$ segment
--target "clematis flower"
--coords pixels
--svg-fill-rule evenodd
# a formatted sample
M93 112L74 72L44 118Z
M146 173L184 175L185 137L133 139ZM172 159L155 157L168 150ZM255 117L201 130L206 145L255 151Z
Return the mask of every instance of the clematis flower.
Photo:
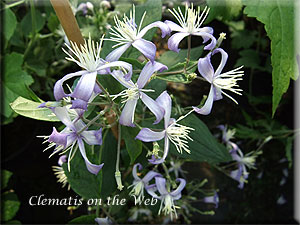
M239 186L238 186L241 190L244 186L244 182L245 183L249 175L249 173L247 170L247 168L252 169L256 169L255 164L256 159L261 152L251 152L245 155L243 153L239 147L234 143L230 142L233 147L230 153L233 159L233 160L237 161L238 165L238 169L231 171L230 176L235 180L239 182Z
M156 190L152 188L147 190L150 195L155 198L161 200L161 203L160 208L158 213L160 216L161 210L165 215L169 214L171 217L171 221L173 218L173 213L177 219L177 217L176 208L180 208L177 206L175 206L174 202L175 200L179 200L181 197L181 193L184 188L186 184L185 180L181 178L178 178L175 180L180 182L180 183L176 190L170 191L166 186L166 179L161 177L155 177ZM157 190L160 194L160 196L159 196L155 193Z
M215 204L215 208L218 208L219 201L219 197L216 191L215 191L213 196L208 196L204 197L203 201L206 203L211 203Z
M137 169L142 170L142 165L139 163L138 163L133 166L132 174L134 178L133 184L128 187L129 188L133 187L132 188L130 195L132 195L136 196L136 203L138 203L142 201L144 197L144 188L149 188L149 183L153 178L158 176L162 176L162 175L158 173L153 171L149 171L142 179L138 176Z
M129 19L124 13L123 21L119 20L119 19L116 15L114 19L116 25L112 28L110 34L113 36L108 40L110 40L118 43L112 47L114 48L120 46L109 54L106 58L106 61L110 62L118 60L121 56L131 45L141 52L144 56L148 58L152 62L154 62L156 51L156 47L153 43L142 38L151 28L157 27L161 29L163 38L170 33L170 29L167 25L160 21L158 21L148 25L142 29L141 28L146 12L143 15L140 23L138 27L135 21L135 7L133 4L133 8L130 14Z
M182 117L177 120L170 118L171 114L171 107L172 101L168 93L165 90L155 101L165 110L164 119L164 125L165 129L159 132L150 130L149 128L142 128L136 137L136 138L145 142L151 142L160 140L164 138L164 152L162 158L156 159L153 155L150 162L154 164L158 164L163 163L168 154L170 142L174 144L178 152L182 154L183 150L190 154L190 152L188 144L188 140L193 140L188 136L190 131L195 129L176 123L185 117Z
M98 130L93 130L87 131L85 128L86 124L81 120L77 118L75 120L71 121L66 107L57 107L51 110L66 126L61 132L57 132L54 126L53 131L50 136L39 136L45 139L44 143L49 142L49 145L44 151L53 147L55 147L53 152L50 157L56 153L61 152L62 155L69 151L68 160L68 167L70 171L70 162L76 151L78 147L87 167L88 171L96 175L100 171L104 164L96 165L90 162L86 154L85 146L84 142L90 145L102 145L102 127Z
M211 42L204 47L205 50L211 50L215 47L217 42L213 35L213 29L210 27L201 27L208 14L209 10L206 6L202 13L200 13L200 7L198 7L198 10L194 9L192 4L190 9L188 6L188 4L186 4L184 16L179 7L177 12L175 9L169 11L176 19L178 21L179 25L171 21L167 20L163 23L167 24L171 31L177 31L178 33L172 35L168 40L168 47L169 49L178 53L180 50L178 47L179 43L186 37L192 35L197 36L201 36L203 39L203 43L206 43L210 38Z
M126 62L118 61L113 62L109 63L100 58L101 46L104 38L101 39L100 44L91 40L90 36L87 42L85 40L85 44L78 47L75 43L71 42L71 46L66 45L71 52L75 57L75 58L68 52L64 48L63 50L68 56L66 59L74 62L84 70L65 75L64 77L56 82L54 88L54 96L57 101L65 97L72 97L76 99L72 102L73 108L77 108L86 109L87 103L91 97L93 93L99 93L100 89L96 83L96 79L97 73L102 74L106 74L110 72L110 68L115 67L121 67L125 68L129 72L125 75L125 79L130 80L132 73L132 66ZM63 83L71 78L81 76L74 90L71 94L66 94L63 87Z
M99 225L104 225L113 224L113 222L107 217L105 218L95 218L95 222Z
M67 157L66 155L62 155L62 157L61 155L58 161L58 166L52 166L52 170L54 171L54 175L56 175L56 177L58 180L57 182L62 184L62 188L63 188L68 184L68 190L70 190L70 186L68 183L68 180L64 170L62 166L62 165L64 165L62 164L67 162Z
M143 68L137 81L135 84L130 80L128 81L125 80L122 71L115 71L111 73L112 76L128 89L125 90L115 96L115 98L121 96L124 100L121 102L126 104L125 105L122 111L120 118L120 122L122 125L134 127L134 114L138 100L141 99L142 101L156 117L155 124L160 122L163 117L164 111L153 99L148 96L145 92L149 92L154 90L143 89L149 79L152 75L154 73L158 71L162 71L167 69L166 65L156 62L148 62Z
M244 74L244 72L239 70L244 66L242 66L228 72L221 73L227 61L228 55L223 49L217 48L211 52L205 57L199 59L198 64L198 70L200 73L211 85L210 91L207 99L203 107L199 108L193 107L196 112L203 115L207 115L211 112L213 101L216 101L222 99L222 93L228 97L237 104L238 104L236 100L232 97L223 91L224 90L230 91L236 94L241 95L242 89L238 89L237 81L242 80L241 78ZM215 72L213 68L211 62L211 58L215 53L220 53L222 57L219 66Z

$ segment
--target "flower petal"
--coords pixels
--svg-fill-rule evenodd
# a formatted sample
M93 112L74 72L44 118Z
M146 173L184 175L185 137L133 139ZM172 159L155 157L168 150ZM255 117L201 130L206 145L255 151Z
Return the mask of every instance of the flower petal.
M58 117L58 119L68 127L71 129L74 129L75 128L71 120L66 107L54 107L56 108L52 109L53 113Z
M101 128L98 130L84 131L80 134L82 135L85 142L90 145L102 145L102 128Z
M173 34L168 40L168 47L169 49L178 53L181 50L178 47L178 46L182 39L183 39L189 35L191 34L184 32L178 32L180 33Z
M198 113L198 114L207 115L211 112L212 107L214 98L214 87L212 84L210 90L207 100L206 98L206 101L203 107L199 108L195 107L193 107L194 111Z
M75 88L73 93L70 96L74 98L80 99L85 101L88 102L91 96L94 89L95 84L96 80L97 72L90 72L92 73L87 73L82 76L78 82L78 83Z
M137 81L138 86L139 88L143 88L146 84L149 79L153 74L154 73L158 71L161 72L168 69L168 67L158 62L156 62L154 61L153 63L149 62L144 66Z
M171 112L172 102L171 98L167 92L168 91L165 91L160 94L160 95L156 100L156 101L159 105L165 111L164 118L165 130L168 127L170 119Z
M157 189L161 195L165 195L169 193L168 192L166 188L166 179L161 177L155 177L155 182Z
M138 139L144 142L151 142L160 140L164 138L165 136L165 131L158 132L154 131L150 130L152 129L146 128L142 128L138 134L135 138L136 139Z
M57 101L63 99L61 98L66 97L69 95L65 93L63 87L63 82L64 82L69 79L76 76L80 76L88 72L86 71L79 71L77 72L65 75L64 77L56 82L54 86L54 96L56 100Z
M199 36L201 36L203 39L204 40L203 43L207 42L210 38L211 40L211 42L203 48L205 49L203 50L212 50L214 47L215 49L215 47L217 43L217 41L214 36L209 33L205 32L194 32L196 33L192 33L192 35Z
M166 20L163 22L172 30L170 31L185 32L185 30L177 24L172 21Z
M115 62L106 63L106 64L99 67L98 68L97 70L102 70L107 68L116 67L122 67L128 71L128 72L124 77L126 81L130 80L132 75L132 65L126 62L120 61L113 61Z
M136 181L140 181L141 179L137 174L137 166L139 170L142 170L143 167L142 166L140 163L138 163L134 165L132 170L132 174L135 180Z
M150 180L151 180L155 177L161 177L163 176L159 173L153 171L149 171L144 177L142 180L145 184L148 184Z
M131 44L137 49L146 57L153 63L155 59L156 50L156 46L152 42L142 39L137 39Z
M124 73L120 70L114 70L111 74L118 82L127 88L131 88L134 87L134 83L130 80L128 82L125 78Z
M137 38L141 38L145 35L147 31L155 27L161 28L160 29L162 33L162 37L163 39L166 35L170 34L171 30L170 30L169 26L168 26L164 23L160 21L159 21L152 23L148 25L141 30L137 36Z
M196 31L199 32L201 32L208 33L212 35L213 35L213 28L209 27L202 27L204 28L200 28ZM203 36L202 35L203 41L203 43L206 43L210 38L211 37Z
M198 70L202 77L203 77L210 83L214 82L213 81L214 75L214 71L213 67L211 63L211 53L209 53L206 57L202 58L201 57L198 61Z
M212 54L214 55L216 53L221 53L221 60L220 64L217 69L215 73L215 77L219 75L220 75L220 74L224 67L226 63L228 58L228 54L222 49L220 48L218 48L214 50Z
M186 184L186 183L185 179L179 178L178 178L175 180L180 182L180 183L176 190L172 191L170 194L174 197L178 197L179 195L181 196L181 192L184 188ZM179 199L181 197L178 198Z
M113 62L118 60L126 50L130 47L132 43L128 42L130 43L127 43L117 48L111 52L106 56L105 61L109 62Z
M105 163L99 164L101 165L92 164L88 159L86 155L85 147L84 146L84 141L83 143L82 139L78 139L78 145L82 156L85 161L86 166L89 172L94 174L97 175L102 168L104 164Z
M141 92L141 96L140 98L143 102L155 116L156 117L156 121L153 123L155 124L159 123L164 116L164 112L163 108L160 107L156 101L155 101L147 95L145 93Z
M87 103L86 101L79 99L74 99L76 100L72 100L72 105L71 109L81 109L85 111L87 110L88 101Z
M131 99L133 100L128 100L125 105L122 111L119 122L123 125L126 126L135 127L134 122L134 115L137 103L137 99Z
M67 155L63 155L61 156L60 157L58 161L58 165L60 166L64 165L62 164L67 162Z
M63 145L65 149L67 145L67 140L68 134L64 133L61 133L57 132L56 128L54 127L53 126L53 130L50 136L49 137L48 142L53 142L57 144L58 145Z

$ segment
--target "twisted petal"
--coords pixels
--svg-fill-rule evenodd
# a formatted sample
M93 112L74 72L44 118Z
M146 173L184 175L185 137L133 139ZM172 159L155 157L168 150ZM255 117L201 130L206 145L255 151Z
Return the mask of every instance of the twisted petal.
M211 63L211 53L209 53L206 57L202 58L201 57L198 61L198 70L201 75L209 82L212 83L213 81L214 75L214 71L213 67Z
M153 171L149 171L144 177L142 180L145 184L149 184L147 183L155 177L161 177L163 176L159 173Z
M189 35L189 33L183 32L178 32L180 33L173 34L168 40L168 47L169 49L178 53L181 50L178 47L178 46L182 39Z
M102 128L101 128L98 130L84 131L80 134L82 135L85 142L90 145L102 145Z
M144 67L142 70L138 79L137 82L139 88L143 88L146 84L149 79L153 74L154 73L158 71L161 72L164 70L168 69L168 67L158 62L152 62L154 63L148 62Z
M140 98L143 102L155 116L156 117L156 121L153 123L155 124L159 123L163 117L164 115L164 110L158 105L159 104L147 95L145 93L141 92L141 96Z
M125 125L123 126L128 126L132 127L136 126L134 124L134 114L137 103L137 99L131 99L133 100L128 100L125 105L122 111L120 118L120 124Z
M67 162L67 156L66 155L62 155L62 157L61 155L58 161L58 165L60 166L64 165L62 164Z
M162 199L163 197L164 196L159 196L155 193L157 190L155 183L154 185L149 185L145 187L149 195L150 195L154 198L158 199Z
M106 56L105 60L109 62L117 61L122 55L131 45L133 43L128 42L130 43L127 43L123 45L122 46L117 48L111 52Z
M172 21L167 20L163 22L172 30L170 31L185 32L185 30L180 26Z
M175 201L176 200L177 200L181 198L181 192L184 188L186 184L186 183L185 179L179 178L178 178L175 180L180 182L180 183L176 190L175 190L170 193Z
M220 88L215 87L214 90L214 101L215 101L219 100L223 98L222 93Z
M155 182L157 189L161 195L167 195L168 193L167 189L166 188L166 179L161 177L155 177Z
M101 65L97 70L101 70L113 67L122 67L128 71L128 73L124 75L125 80L127 81L131 79L132 73L132 65L126 62L120 61L113 61L115 62L106 63L105 65Z
M57 116L59 120L63 123L69 128L75 130L75 128L70 118L66 107L54 107L56 108L52 109L53 113Z
M132 174L135 180L136 181L140 181L141 180L137 174L137 166L139 170L142 170L142 165L139 163L138 163L134 165L132 170Z
M203 32L208 33L212 35L213 35L213 28L209 27L202 27L204 28L200 28L196 31L199 32ZM203 43L207 42L210 38L206 36L202 36L203 40L204 40Z
M71 109L81 109L85 111L87 110L88 101L87 103L86 101L79 99L74 99L76 100L72 100L72 105Z
M134 84L131 80L127 81L125 78L124 73L120 70L114 70L111 74L117 81L127 88L131 88L135 85Z
M220 75L220 74L224 67L226 63L228 58L228 54L222 49L220 48L215 49L212 53L214 55L216 53L221 53L221 60L220 64L217 69L214 76L216 77L216 76Z
M48 141L51 142L53 142L57 144L57 145L61 145L64 146L64 149L67 145L67 140L68 134L64 133L61 133L57 132L56 128L54 127L53 126L53 130L50 136L49 137Z
M155 59L156 50L156 46L152 42L142 39L137 39L131 44L137 49L146 57L153 63Z
M198 114L207 115L211 112L212 107L214 98L214 87L212 84L210 90L207 100L206 98L206 101L203 107L199 108L195 107L193 107L194 111L198 113Z
M84 101L88 102L91 96L94 89L97 73L98 72L93 72L89 73L83 74L75 88L73 93L70 96L74 98L80 99Z
M145 142L151 142L160 140L164 138L165 136L165 131L158 132L154 131L150 130L152 129L146 128L142 128L140 132L138 134L135 139L138 139Z
M168 127L170 119L171 112L172 102L171 98L167 92L168 91L165 91L160 94L160 95L156 100L160 107L164 109L165 113L164 115L164 119L165 129Z
M160 21L159 21L152 23L148 25L141 30L137 36L137 38L141 38L145 35L147 31L155 27L161 28L160 29L162 33L162 38L163 38L167 35L169 35L171 31L169 27L164 23Z
M102 168L104 164L105 163L99 164L101 165L92 164L88 159L86 155L86 153L83 140L79 138L78 141L78 145L82 156L85 161L86 166L89 172L94 174L97 175Z
M203 39L204 40L203 43L207 42L210 38L211 40L211 42L204 47L204 50L213 50L211 49L215 48L217 42L214 36L209 33L205 32L196 32L192 34L196 36L201 36Z
M79 71L77 72L65 75L64 77L56 82L54 86L54 96L56 100L57 101L65 97L69 96L69 95L65 93L62 85L64 84L62 83L69 79L76 76L80 76L88 72L86 71Z
M152 159L148 160L150 163L155 164L160 164L164 162L168 154L169 148L169 144L170 142L168 138L166 137L165 136L164 149L164 153L162 158L158 159L157 160L154 156Z

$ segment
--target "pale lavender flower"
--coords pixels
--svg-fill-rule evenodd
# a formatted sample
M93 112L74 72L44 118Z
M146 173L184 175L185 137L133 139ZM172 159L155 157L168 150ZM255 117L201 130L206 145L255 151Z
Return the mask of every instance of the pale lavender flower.
M78 108L86 110L87 104L93 93L98 93L101 91L96 82L96 78L97 74L110 73L110 67L121 67L125 68L129 72L125 75L125 79L130 80L132 73L132 65L125 62L119 61L108 63L100 58L100 54L103 37L100 43L96 43L96 48L95 46L95 42L91 40L90 36L87 42L85 40L85 44L78 47L75 43L71 42L71 46L67 45L68 49L72 52L77 59L74 58L70 53L63 49L68 56L66 59L74 62L82 68L85 69L84 70L69 74L66 75L61 79L56 82L54 88L54 96L57 101L65 97L72 97L76 99L72 103L73 108ZM73 78L74 77L81 76L73 92L69 94L66 94L63 87L63 83L69 79Z
M94 7L92 3L90 2L85 2L87 3L83 3L79 4L79 5L76 10L76 13L81 11L83 14L83 15L87 15L88 11L89 10L93 11Z
M151 62L154 62L156 51L156 47L153 43L142 38L151 28L157 27L161 29L162 33L162 37L164 37L171 32L167 25L160 21L158 21L148 25L142 29L141 28L146 12L143 14L139 27L135 22L135 7L133 4L133 9L130 13L129 19L124 13L123 21L119 20L117 16L115 16L115 25L113 29L112 27L110 33L112 36L109 40L116 42L118 43L112 47L121 46L113 51L106 57L106 61L111 62L118 60L121 56L131 45L141 52L144 56L151 60Z
M215 208L218 208L219 201L219 197L217 192L215 191L213 196L208 196L204 197L203 201L206 203L211 203L215 204Z
M52 110L59 120L67 126L60 132L56 132L58 131L53 126L53 133L49 136L40 136L47 140L43 143L50 142L49 146L45 150L55 147L53 152L50 157L56 153L64 154L69 151L68 160L68 168L70 171L70 162L76 151L78 147L87 167L88 171L96 175L100 171L104 164L97 165L90 162L87 157L84 142L90 145L102 145L102 127L98 130L92 130L88 131L84 129L86 125L83 121L77 118L72 121L71 120L66 107L57 107Z
M97 224L100 225L104 225L113 224L113 222L107 217L105 218L95 218L95 222L99 223Z
M227 61L228 55L223 49L217 48L211 52L205 57L199 59L198 64L198 70L200 73L211 85L210 91L207 99L203 107L199 108L193 107L196 112L203 115L207 115L211 112L213 101L216 101L222 99L222 93L228 97L237 104L238 104L236 100L222 90L227 90L239 95L243 95L240 93L242 90L238 88L237 81L242 80L242 75L243 77L244 72L239 70L244 66L239 67L235 69L225 73L221 73ZM219 66L215 72L213 68L211 62L211 58L215 53L220 53L222 57Z
M155 180L156 188L151 188L147 189L148 193L153 197L162 201L161 202L160 208L158 214L159 214L159 216L162 211L165 215L169 214L172 221L173 215L173 213L177 219L177 217L176 208L180 208L179 207L175 205L174 201L180 199L181 197L181 193L184 188L186 184L185 180L181 178L175 180L180 182L179 186L175 190L171 191L167 188L166 183L166 179L161 177L155 177ZM157 190L160 194L160 196L159 196L155 193Z
M115 96L115 98L121 96L124 100L121 102L126 104L125 105L122 111L120 118L120 124L128 126L134 127L134 115L137 103L140 98L142 101L156 117L155 124L160 122L163 117L164 111L153 99L148 96L145 92L151 92L154 90L143 89L149 79L152 75L154 73L158 71L162 71L167 69L166 65L156 62L148 62L144 67L141 72L139 77L136 83L133 83L131 80L127 81L125 80L122 71L114 71L110 74L124 86L128 88Z
M150 162L154 164L159 164L163 162L166 158L168 154L169 148L169 142L172 142L175 146L178 152L182 154L183 150L190 154L190 152L188 144L188 140L193 140L189 136L189 132L194 129L177 123L186 116L183 116L176 120L174 118L170 118L171 114L172 102L171 98L165 90L155 101L165 110L164 117L164 130L159 132L150 130L149 128L142 128L136 137L136 138L145 142L151 142L160 140L164 138L164 152L162 158L157 159L153 156Z
M134 178L133 184L128 187L129 188L133 187L132 188L130 195L134 195L136 198L136 203L138 203L142 201L144 197L144 188L149 188L149 183L153 178L158 176L162 176L162 175L156 172L152 171L150 171L142 178L139 177L137 172L137 168L140 170L142 170L142 165L139 163L138 163L133 166L132 174Z
M206 6L202 13L200 13L200 6L197 10L193 8L193 3L189 9L188 4L186 4L184 16L179 7L177 12L174 8L173 11L169 9L170 13L174 16L180 25L178 25L171 21L167 20L163 23L167 24L171 31L177 31L178 33L172 35L168 40L168 48L173 51L177 52L181 49L178 48L179 43L186 37L192 35L197 36L201 36L203 39L203 43L206 43L210 39L212 39L210 43L203 48L206 50L211 50L215 47L217 42L213 35L213 29L210 27L201 27L208 14L209 10Z

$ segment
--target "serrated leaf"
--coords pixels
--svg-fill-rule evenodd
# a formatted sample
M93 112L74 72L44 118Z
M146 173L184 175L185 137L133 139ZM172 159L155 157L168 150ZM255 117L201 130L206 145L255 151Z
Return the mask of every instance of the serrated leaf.
M23 116L34 119L39 120L55 122L56 121L60 121L50 109L46 108L38 108L38 106L42 103L40 102L35 102L31 100L26 99L22 97L18 97L14 102L10 104L11 108L17 113Z
M254 17L265 25L266 32L271 41L271 61L273 69L272 73L273 91L273 98L272 115L274 115L282 96L287 90L289 86L290 78L297 79L298 75L295 70L296 62L296 58L294 52L294 1L291 0L281 1L253 0L243 0L243 4L246 5L244 12L246 14L250 17Z
M93 215L85 215L75 218L67 223L70 224L95 224L96 215L92 214Z
M29 35L32 31L32 20L31 11L29 11L23 18L21 22L21 26L23 33L25 36ZM44 26L45 22L45 18L42 15L37 9L35 12L35 32L39 32Z
M184 125L196 129L190 132L190 137L194 140L188 142L189 148L191 152L190 154L183 152L182 154L178 153L173 144L170 145L171 152L176 155L183 158L190 159L194 161L198 161L212 163L214 164L222 162L227 162L233 160L225 146L219 143L216 139L211 133L205 124L198 118L194 115L190 115L179 123Z
M12 10L8 9L5 9L4 14L3 32L4 35L6 40L9 41L13 34L16 28L17 24L17 20L15 15Z
M2 170L1 173L2 174L1 177L2 175L1 179L2 183L1 181L1 189L5 189L7 186L10 178L13 174L13 173L7 170Z
M122 131L121 133L124 140L125 142L127 152L128 151L130 158L130 164L133 164L138 156L141 154L142 150L142 143L140 140L136 140L135 138L139 132L139 129L137 128L122 126Z

